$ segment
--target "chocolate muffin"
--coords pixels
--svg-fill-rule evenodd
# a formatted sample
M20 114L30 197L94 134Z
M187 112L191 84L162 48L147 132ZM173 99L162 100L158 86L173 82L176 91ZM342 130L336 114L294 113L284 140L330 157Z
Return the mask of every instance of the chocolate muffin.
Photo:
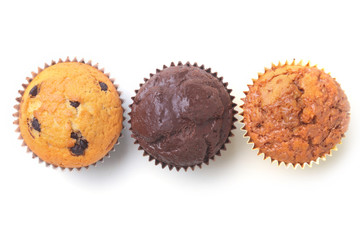
M170 67L164 66L163 70L158 70L155 75L151 74L149 79L145 79L145 84L141 86L133 100L131 107L130 119L132 136L148 156L150 160L155 159L156 164L161 163L162 167L169 166L170 171L174 166L177 170L182 168L186 170L189 166L192 170L196 166L201 167L202 163L208 164L209 159L213 159L216 154L220 155L220 150L225 148L224 144L229 142L228 138L232 135L231 130L235 128L233 124L235 120L234 116L235 112L230 91L226 88L227 84L222 82L222 78L217 77L217 73L211 73L210 69L205 70L204 66L198 67L196 63L192 65L188 63L184 65L180 62L176 67L173 62Z
M350 117L349 113L350 107L346 95L337 82L328 74L314 66L298 64L294 63L274 66L270 69L265 69L265 74L260 74L258 79L250 86L245 98L243 108L243 119L244 127L254 147L259 149L259 153L264 153L265 157L270 157L272 161L276 160L280 163L290 164L295 167L299 164L302 168L305 164L310 165L319 158L324 158L341 140L348 127Z
M20 92L22 96L16 99L21 103L15 107L20 111L14 115L19 118L16 122L19 126L19 130L24 142L33 153L48 164L57 167L72 169L86 167L102 159L114 146L118 139L122 129L123 111L119 94L108 74L104 74L103 70L99 70L96 65L92 67L91 62L86 63L75 59L71 63L69 57L64 63L61 59L57 64L53 61L51 66L46 65L44 70L40 69L38 74L33 73L33 78L28 78L29 84L23 85L25 90Z

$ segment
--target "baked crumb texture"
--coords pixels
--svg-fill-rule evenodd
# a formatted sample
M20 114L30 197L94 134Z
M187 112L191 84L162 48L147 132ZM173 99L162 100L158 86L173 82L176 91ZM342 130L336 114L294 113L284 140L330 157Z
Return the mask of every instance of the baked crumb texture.
M326 155L331 155L331 150L336 150L336 145L340 143L348 127L350 116L350 105L344 92L333 77L309 63L304 66L301 62L296 65L294 60L290 65L287 61L283 66L280 62L277 66L273 64L270 69L265 68L265 74L258 74L258 79L253 79L253 85L248 85L249 91L244 92L246 96L243 100L242 111L245 135L249 137L249 143L254 143L254 148L259 150L258 154L264 154L264 159L269 158L279 164L283 163L287 166L292 165L295 169L298 165L302 168L307 165L311 167L313 162L318 163L321 158L325 161Z
M130 106L131 110L129 123L131 124L132 137L135 139L135 143L140 145L139 150L144 150L144 155L148 155L150 161L154 159L156 165L160 164L164 169L167 165L171 171L174 167L179 171L182 167L185 171L190 167L193 171L196 166L201 167L203 163L208 164L210 159L214 159L216 155L221 155L221 150L225 150L225 144L229 142L229 138L233 135L231 131L235 128L234 124L237 120L234 116L238 113L234 109L236 105L231 101L235 98L230 95L231 90L227 89L228 84L223 82L223 77L217 77L217 73L212 73L210 67L206 70L204 66L193 65L188 62L183 65L180 61L176 66L173 62L169 67L164 65L162 70L157 69L155 74L150 74L150 79L145 79L145 83L140 85L140 89L136 91L136 96L132 98L133 102Z
M44 69L39 68L37 73L32 72L32 78L27 78L28 84L23 84L24 91L19 91L21 96L16 99L20 104L14 106L18 111L14 115L17 119L14 123L19 125L16 131L20 132L20 139L23 139L23 145L28 147L28 151L33 151L33 157L37 157L47 165L51 165L55 168L59 167L63 169L67 168L71 170L75 168L79 170L83 167L88 168L89 165L94 165L108 155L118 141L123 125L123 110L121 104L120 94L117 90L117 86L113 84L114 80L109 78L109 74L105 74L103 69L98 69L98 64L92 65L91 61L87 62L75 59L71 61L68 57L66 60L52 61L51 65L45 64Z

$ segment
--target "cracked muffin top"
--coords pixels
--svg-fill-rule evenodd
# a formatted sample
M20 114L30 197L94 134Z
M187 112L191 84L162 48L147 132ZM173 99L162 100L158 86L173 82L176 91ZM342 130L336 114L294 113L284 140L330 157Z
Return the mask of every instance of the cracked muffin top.
M172 66L159 71L144 84L137 93L131 108L131 121L132 135L150 157L154 158L165 166L180 168L186 168L206 163L222 148L228 137L232 128L233 120L233 109L231 97L224 85L216 76L201 68L188 64L186 65Z
M42 160L52 165L67 168L76 168L88 166L103 158L113 147L119 137L122 127L122 115L123 111L118 92L107 76L95 67L79 62L58 63L43 70L29 84L24 93L20 104L19 117L20 132L30 150Z
M290 64L280 65L267 69L250 87L243 104L243 121L248 135L256 148L267 157L287 164L300 165L314 161L328 153L340 142L346 131L349 123L349 103L345 94L338 83L330 75L315 67Z

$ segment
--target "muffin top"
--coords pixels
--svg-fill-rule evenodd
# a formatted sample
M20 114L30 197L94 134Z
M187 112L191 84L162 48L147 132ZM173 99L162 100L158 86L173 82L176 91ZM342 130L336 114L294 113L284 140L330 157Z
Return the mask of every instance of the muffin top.
M172 168L190 167L206 163L219 151L226 141L230 133L233 122L233 107L230 95L222 82L218 78L202 69L189 65L172 66L161 71L151 77L140 89L135 96L134 101L131 107L131 121L132 135L149 156Z
M286 163L303 165L324 156L340 142L349 124L349 113L350 107L346 96L338 83L330 75L315 67L285 64L281 66L274 66L259 77L250 88L244 100L243 111L245 130L256 148L267 157Z
M29 148L42 160L55 166L70 168L77 168L90 165L101 159L112 149L120 134L122 127L122 107L118 92L107 76L97 69L87 64L75 62L65 62L56 64L45 69L36 76L28 85L21 99L19 122L21 135Z

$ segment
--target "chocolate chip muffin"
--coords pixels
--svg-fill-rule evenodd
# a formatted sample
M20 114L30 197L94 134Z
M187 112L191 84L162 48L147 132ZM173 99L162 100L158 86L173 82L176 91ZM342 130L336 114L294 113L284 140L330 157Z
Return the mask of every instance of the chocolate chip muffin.
M348 127L350 117L349 113L350 107L346 95L337 82L328 74L314 66L298 64L274 65L263 74L250 86L245 98L243 108L243 117L244 127L250 140L259 151L279 163L292 164L295 168L298 164L302 167L306 164L311 166L312 162L325 157L341 140Z
M33 74L34 79L29 79L29 84L24 86L26 91L19 91L23 96L17 99L20 103L17 114L20 133L29 149L42 160L51 165L69 169L85 167L95 163L106 155L113 147L119 137L122 127L123 111L119 94L108 75L97 69L97 65L91 66L90 62L86 64L82 61L77 62L76 58L72 63L68 58L66 62L59 61L59 63L52 62L51 66L46 65L44 70L40 69L38 74Z
M145 79L146 83L138 90L131 106L131 124L132 136L149 157L150 160L155 159L156 164L161 163L163 168L168 165L170 170L174 167L178 170L182 168L186 169L189 167L193 169L203 163L208 164L209 160L214 158L215 154L220 154L220 149L225 149L224 144L228 142L228 138L231 134L231 129L235 128L233 124L235 111L230 92L222 81L222 78L218 78L216 73L211 73L210 69L188 63L184 65L180 62L176 67L173 62L170 67L164 66L164 70L158 70L155 75L150 74L150 79Z

